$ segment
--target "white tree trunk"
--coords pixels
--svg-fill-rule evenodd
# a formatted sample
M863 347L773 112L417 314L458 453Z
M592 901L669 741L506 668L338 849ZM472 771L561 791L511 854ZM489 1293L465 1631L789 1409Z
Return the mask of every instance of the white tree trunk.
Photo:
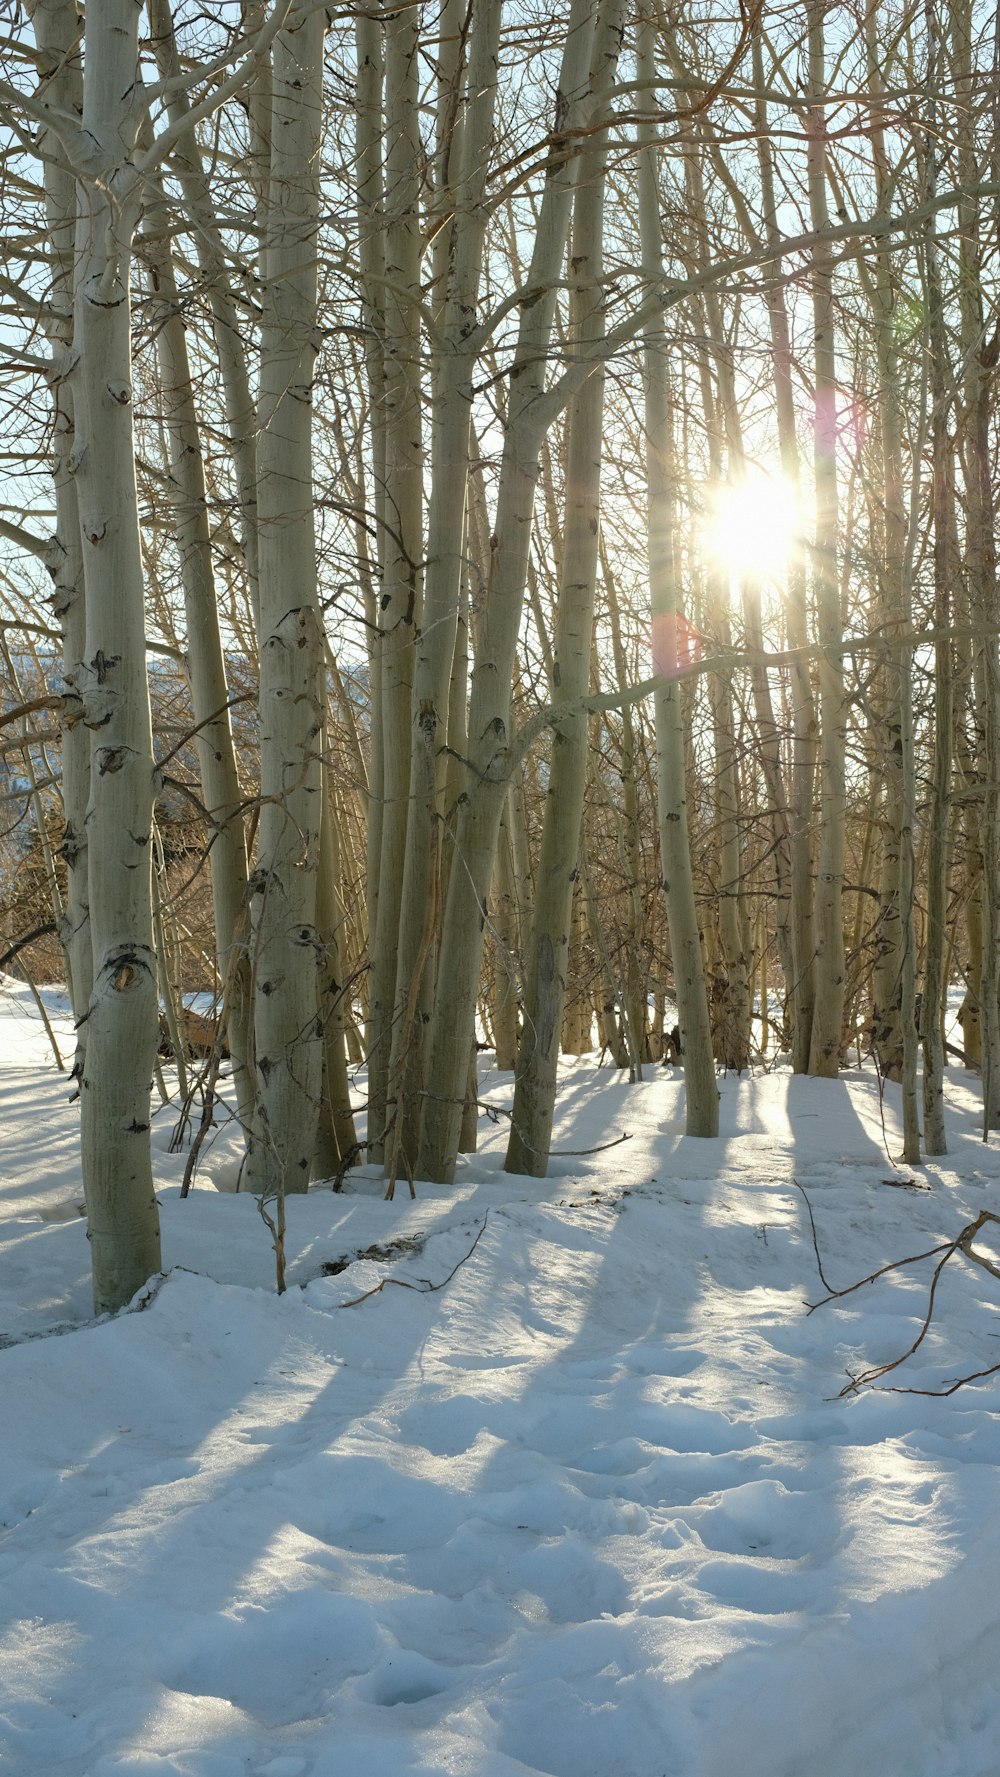
M222 991L222 1015L232 1059L233 1085L241 1127L250 1132L254 1095L251 1066L252 1020L247 893L248 873L241 793L228 706L229 694L219 622L201 444L185 330L169 244L165 206L156 205L141 247L152 278L163 422L169 453L170 489L187 627L187 665L203 799L208 819L209 863L215 925L217 968Z
M430 1037L428 1088L418 1160L420 1175L443 1182L453 1180L467 1081L468 1057L473 1038L486 913L502 805L509 777L508 749L513 669L524 592L541 443L551 415L539 409L555 304L555 284L561 269L572 197L573 129L585 121L594 10L590 0L572 0L559 83L559 124L569 132L570 146L558 139L552 148L527 282L538 298L523 305L511 378L489 583L472 676L469 723L470 769L456 825L456 866L450 872L440 949L448 964L439 972ZM599 33L604 30L606 2L599 9Z
M84 658L86 621L81 531L73 461L75 427L71 379L65 380L73 348L73 280L77 192L58 139L42 130L39 145L44 153L46 213L54 265L48 304L48 334L52 349L53 475L56 511L55 533L47 560L53 583L52 608L62 632L63 676L71 689L76 689L78 663ZM90 734L79 719L64 725L61 748L64 830L59 850L67 869L67 891L59 927L78 1038L73 1078L80 1079L87 1033L85 1018L93 985L93 958L90 925L87 809L90 783ZM45 74L37 98L68 115L78 115L82 106L81 18L75 0L31 0L28 10Z
M518 1053L510 1137L504 1166L508 1172L546 1176L555 1103L557 1069L569 964L573 902L587 771L588 717L581 707L554 726L534 912L526 961L524 1018ZM604 395L604 366L599 362L569 408L562 567L553 651L552 682L554 696L569 702L584 699L589 688L598 551ZM592 134L580 156L570 255L572 279L569 344L579 355L595 355L604 337L603 232L606 137ZM611 13L604 66L595 69L595 99L604 103L615 73L619 46Z
M376 923L371 933L368 1137L370 1156L379 1158L395 1113L388 1101L409 794L414 632L420 616L423 554L423 470L420 345L420 179L422 148L419 125L419 48L421 9L418 5L387 15L385 85L386 97L384 351L385 547L375 670L380 676L382 797Z
M718 1134L718 1094L688 829L684 715L680 680L658 689L654 701L657 759L657 801L661 859L686 1086L686 1128L689 1135L712 1137ZM677 668L683 624L675 559L673 496L674 476L665 330L659 321L644 334L644 379L649 567L655 670L668 674ZM639 198L642 260L649 278L660 283L663 266L655 131L640 124ZM640 78L651 78L655 72L652 23L644 18L640 26Z
M487 211L483 199L493 133L501 12L500 0L480 0L475 9L468 75L469 102L461 119L459 173L454 183L447 295L439 321L439 343L433 361L432 460L426 571L420 620L414 639L409 796L398 944L391 1057L389 1116L403 1119L402 1148L410 1162L415 1161L425 1064L424 1041L432 1004L433 948L422 945L427 906L441 907L438 879L448 734L448 707L463 570L474 353L469 348L475 329Z
M159 1230L150 1159L150 1087L156 1047L157 994L150 883L153 765L145 653L144 592L134 465L129 288L132 241L138 214L138 183L135 172L138 10L132 0L90 0L87 18L82 137L88 158L78 185L76 300L72 381L76 427L75 447L86 595L86 643L77 678L93 739L91 800L88 812L90 899L94 978L81 1087L83 1168L97 1312L118 1309L160 1266Z
M317 237L322 118L324 14L311 8L294 16L274 46L272 151L261 344L260 422L257 456L261 636L260 679L261 806L257 865L251 880L254 913L255 1025L258 1116L247 1175L251 1189L269 1195L308 1189L321 1093L322 1031L318 1003L316 884L321 820L322 640L317 598L312 465L312 390L316 345Z
M819 805L820 844L817 870L815 1002L809 1061L810 1074L834 1078L838 1074L845 996L845 954L842 911L846 816L844 726L846 719L843 684L841 595L838 568L839 516L836 455L837 437L837 386L831 249L823 238L829 226L825 158L826 119L821 100L826 89L824 16L827 0L809 0L809 63L811 95L817 100L809 116L808 175L811 224L820 239L813 253L812 280L815 383L814 424L814 468L816 515L813 561L820 657L820 772Z
M816 715L808 661L801 657L791 672L792 730L789 779L789 829L791 976L787 982L791 1012L793 1069L800 1074L808 1071L815 1000L815 938L813 810L817 744ZM775 393L775 416L782 473L795 494L800 487L800 466L793 384L790 329L783 280L776 274L769 279L767 298ZM776 248L780 240L772 148L769 136L767 101L761 95L755 105L762 202L763 233L768 246ZM797 553L790 565L786 608L789 647L804 650L808 641L805 568ZM756 91L763 95L765 80L760 33L753 34L753 74Z

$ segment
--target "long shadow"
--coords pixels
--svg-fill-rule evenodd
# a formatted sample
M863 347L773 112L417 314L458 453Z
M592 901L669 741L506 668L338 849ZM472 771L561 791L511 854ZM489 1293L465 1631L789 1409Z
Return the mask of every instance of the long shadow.
M761 1658L794 1660L810 1611L835 1621L838 1601L818 1597L815 1558L832 1558L853 1494L824 1409L803 1408L800 1377L826 1334L815 1327L782 1345L788 1306L774 1284L776 1247L799 1245L803 1292L812 1285L809 1244L789 1206L788 1176L763 1173L754 1188L727 1174L737 1146L736 1122L716 1144L663 1143L654 1182L593 1202L589 1162L563 1201L493 1207L481 1243L440 1295L387 1288L356 1309L340 1310L341 1278L283 1302L177 1275L145 1314L59 1342L63 1366L33 1345L3 1355L13 1426L19 1401L77 1417L86 1447L62 1474L40 1427L27 1454L9 1451L23 1491L6 1505L14 1534L0 1558L11 1613L22 1618L16 1670L35 1690L7 1719L15 1770L84 1774L146 1746L162 1756L193 1745L236 1761L301 1753L323 1775L381 1755L386 1777L411 1768L468 1769L469 1745L490 1746L487 1776L529 1771L556 1777L729 1777L734 1765L704 1763L705 1727L696 1707L714 1663L731 1656L761 1686ZM471 1245L476 1198L399 1275L440 1279ZM884 1157L855 1116L860 1161ZM869 1415L863 1443L885 1438L886 1413ZM739 1750L729 1716L712 1741Z

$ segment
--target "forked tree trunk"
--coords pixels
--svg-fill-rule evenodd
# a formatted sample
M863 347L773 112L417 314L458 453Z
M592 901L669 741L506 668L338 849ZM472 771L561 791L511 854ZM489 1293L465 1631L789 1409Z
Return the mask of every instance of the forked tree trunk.
M574 131L588 116L586 104L594 15L590 0L572 0L559 83L559 123L568 135L552 145L527 283L538 299L523 304L510 386L488 591L476 648L470 696L469 749L471 765L457 821L455 844L459 867L450 872L442 935L442 954L448 965L439 972L430 1037L428 1084L418 1162L421 1175L444 1183L453 1180L466 1087L469 1049L473 1037L487 905L502 806L510 774L508 752L513 670L526 577L532 516L542 440L554 414L540 399L571 203ZM607 0L599 9L598 33L603 51L609 39L608 9L617 21L617 0Z
M415 1163L425 1069L425 1039L432 1007L436 944L423 945L426 911L433 904L435 941L440 929L441 821L447 772L448 709L463 573L474 349L470 349L475 333L487 213L484 194L492 141L501 17L501 0L480 0L474 11L468 78L469 101L461 117L456 150L460 163L454 183L448 276L437 350L433 356L431 486L428 520L427 564L420 621L414 637L409 790L393 1014L388 1116L402 1118L402 1152Z
M97 1313L119 1309L160 1266L159 1231L150 1157L150 1093L157 1034L157 979L151 915L152 740L145 663L145 607L134 462L129 289L133 235L139 212L139 185L134 166L139 14L133 0L92 0L88 7L83 102L83 141L87 157L78 186L76 297L72 383L77 438L74 445L86 591L86 641L76 676L93 741L91 798L88 816L90 901L94 972L81 1091L83 1173Z

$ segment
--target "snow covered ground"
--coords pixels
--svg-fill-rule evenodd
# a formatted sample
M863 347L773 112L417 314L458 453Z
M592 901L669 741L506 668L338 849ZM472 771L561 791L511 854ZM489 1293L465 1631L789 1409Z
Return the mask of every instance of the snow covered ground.
M557 1161L545 1184L502 1175L503 1124L482 1123L483 1144L452 1192L423 1186L386 1204L372 1175L289 1204L290 1289L277 1298L267 1234L252 1200L231 1194L232 1151L220 1136L186 1202L178 1199L184 1157L166 1153L172 1114L155 1119L166 1278L143 1310L93 1325L73 1111L28 994L7 981L0 996L0 1415L0 1770L15 1777L751 1777L992 1777L1000 1771L1000 1375L943 1396L885 1389L934 1389L1000 1361L1000 1282L956 1254L942 1275L934 1322L918 1353L874 1390L838 1399L848 1373L889 1361L913 1342L924 1315L933 1260L911 1266L808 1314L821 1295L804 1187L829 1283L840 1289L889 1262L953 1238L981 1209L997 1207L1000 1154L979 1141L977 1082L952 1071L947 1161L900 1168L897 1097L866 1071L819 1083L780 1072L722 1084L723 1133L716 1142L684 1138L680 1083L661 1072L637 1088L585 1059L565 1068L555 1146L576 1151L631 1134L607 1152ZM509 1104L510 1079L485 1070L484 1097Z

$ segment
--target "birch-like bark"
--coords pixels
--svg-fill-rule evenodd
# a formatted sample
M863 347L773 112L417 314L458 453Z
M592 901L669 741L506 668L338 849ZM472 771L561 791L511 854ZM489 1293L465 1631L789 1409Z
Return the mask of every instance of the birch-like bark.
M499 1070L512 1070L516 1064L518 1037L519 958L522 954L520 936L518 891L514 863L511 822L516 816L511 788L505 801L501 821L493 893L494 915L493 923L491 1016L495 1039L496 1065Z
M371 504L376 530L374 568L380 595L388 544L384 411L384 355L385 245L383 229L382 101L383 59L381 24L375 11L362 9L354 25L357 74L355 154L360 266L365 335L364 352L370 426L371 474ZM369 722L370 750L366 848L366 899L369 945L373 944L377 930L384 787L381 642L378 635L378 601L373 601L368 610ZM369 1052L375 1040L375 1023L369 1018L367 1035ZM374 1123L369 1117L369 1139Z
M139 185L134 162L138 117L138 10L133 0L89 0L87 25L78 200L72 386L76 432L74 450L86 593L86 640L76 679L93 739L88 824L93 983L81 1084L82 1158L97 1313L122 1307L160 1266L159 1232L150 1156L150 1089L156 1046L157 983L151 912L151 832L154 783L149 701L145 665L145 609L134 460L129 289L133 238L139 212Z
M924 1140L928 1156L947 1153L943 1090L945 1073L944 1023L947 1001L948 969L947 902L950 846L953 706L951 647L948 637L951 615L951 589L958 572L954 493L954 457L949 432L949 412L952 381L936 226L929 224L924 251L924 277L929 328L932 466L932 513L934 532L934 705L926 894L926 935L922 1023ZM933 95L942 55L934 0L927 8L928 48L928 91ZM929 194L935 190L936 105L930 100L925 153L930 161Z
M179 183L213 319L213 332L225 400L227 441L234 467L240 511L240 539L250 601L259 633L256 445L258 416L250 384L246 331L232 288L229 259L220 234L209 180L194 129L182 130L171 155L171 169ZM180 127L190 108L184 88L183 71L174 33L169 0L149 0L152 45L162 79L173 83L166 103L172 128Z
M791 671L792 729L789 782L789 847L791 954L790 998L793 1070L800 1073L808 1071L815 1000L815 941L813 809L817 748L816 709L805 652L808 640L805 564L796 551L789 568L786 608L789 647L804 652ZM779 276L768 279L767 300L775 395L775 419L782 473L793 494L798 494L801 478L792 374L791 336L784 287ZM769 134L761 33L755 33L752 46L754 83L758 96L755 105L764 239L769 248L777 248L781 240L774 180L774 153Z
M423 555L423 475L420 346L420 179L422 148L419 124L419 48L421 8L415 4L388 15L386 25L385 76L385 278L383 310L384 341L385 553L374 669L380 676L382 801L376 922L372 932L369 1002L369 1154L380 1158L390 1123L388 1097L410 777L413 638L419 617Z
M439 345L432 358L432 458L426 571L420 620L414 639L409 798L398 942L388 1116L403 1118L402 1153L415 1162L425 1065L424 1046L432 1008L434 945L424 959L421 981L415 983L427 905L440 909L439 865L448 737L448 707L463 572L475 328L488 208L484 200L493 134L502 0L479 0L474 10L467 84L469 95L461 117L459 174L454 183L447 290L440 321Z
M588 718L582 708L554 726L534 911L525 969L525 1005L517 1059L511 1125L505 1170L544 1178L547 1170L555 1103L558 1060L569 964L571 924L587 770ZM552 683L554 695L581 701L589 689L598 553L604 395L603 363L599 362L569 407L562 567L553 650ZM570 254L572 272L569 349L580 356L595 355L604 338L603 245L606 136L592 133L580 155ZM610 32L603 64L594 69L595 103L607 105L606 92L614 80L619 44Z
M319 940L319 1009L323 1032L322 1094L312 1175L318 1179L330 1179L354 1163L358 1155L347 1068L346 1038L347 988L345 978L343 937L345 914L341 893L340 848L336 814L328 782L324 782L317 889L317 928Z
M951 10L953 76L963 102L957 122L959 184L963 194L959 204L959 302L964 405L962 443L965 489L965 572L972 625L977 630L973 674L977 720L978 774L983 802L981 814L981 964L978 984L983 1090L983 1138L1000 1125L1000 759L1000 657L994 499L990 429L993 379L1000 350L1000 333L995 329L987 342L983 300L983 227L979 200L971 194L979 174L974 129L974 18L971 0L955 0Z
M257 464L259 541L261 805L257 865L252 877L257 1113L248 1166L249 1188L269 1196L308 1189L321 1092L322 1028L318 1004L316 889L321 817L322 639L317 597L312 468L312 409L317 293L316 239L319 213L325 15L310 7L293 16L274 44L272 147L264 278Z
M621 712L621 739L619 773L621 788L620 852L627 895L631 928L627 944L624 1012L629 1033L629 1049L635 1060L633 1070L640 1081L643 1058L647 1058L647 1010L648 972L643 960L645 931L642 885L642 855L635 719L631 706L625 705ZM602 547L602 571L607 593L607 606L617 684L623 687L630 681L624 646L617 591Z
M822 650L819 665L820 702L819 805L820 844L817 870L815 1002L808 1069L814 1076L837 1077L845 996L845 954L842 912L846 816L843 661L839 650L842 637L841 595L838 571L837 394L832 252L824 238L829 226L825 162L826 122L823 101L826 87L824 22L827 0L809 0L808 25L810 95L814 101L808 120L807 164L811 226L819 239L813 252L811 290L814 333L814 473L816 512L813 557L818 636Z
M657 801L661 859L686 1087L686 1126L688 1135L711 1137L718 1134L718 1092L688 829L684 707L680 681L659 689L653 698L657 753ZM643 334L649 567L655 669L667 675L679 667L684 623L675 557L672 428L664 327L659 320ZM656 133L653 124L640 123L639 208L642 259L645 272L656 286L662 281L663 268ZM652 79L655 74L653 21L644 17L639 26L639 79Z
M905 1023L902 1011L902 980L906 945L912 942L911 911L902 907L904 769L901 709L904 687L904 668L899 641L904 599L903 579L906 525L902 463L902 418L894 324L895 291L891 255L883 250L875 255L871 281L878 380L878 412L881 449L883 546L878 611L888 657L876 688L881 723L877 741L877 771L884 790L881 827L882 850L876 956L873 975L872 1044L883 1074L898 1081L902 1074ZM888 207L893 184L879 108L882 89L877 6L869 4L865 19L867 78L876 105L871 135L879 208Z
M209 825L209 864L215 925L217 970L222 994L222 1016L231 1054L233 1088L241 1127L249 1133L253 1114L252 1019L247 896L248 870L241 793L228 705L229 693L218 613L200 432L182 312L170 248L166 205L157 204L149 213L141 246L153 287L162 420L169 453L170 488L187 630L186 665L196 731L195 741L203 799Z
M50 384L53 404L52 455L56 516L55 531L46 561L53 583L51 606L62 635L62 673L70 692L77 689L77 668L85 653L85 609L82 541L76 484L73 472L75 429L71 376L73 344L73 275L76 222L76 189L58 138L42 129L38 143L43 159L46 214L53 271L48 299L46 328L51 350ZM59 851L67 870L67 892L58 924L78 1040L72 1077L80 1080L87 1034L86 1014L93 985L93 957L90 925L87 809L90 783L90 736L83 721L65 721L61 739L62 795L64 826ZM83 99L81 48L83 22L75 0L31 0L27 7L41 61L37 99L68 115L80 115Z
M592 0L572 0L557 94L556 138L552 144L527 283L537 298L523 305L511 376L489 582L472 675L469 723L470 764L456 826L456 862L450 873L441 944L448 965L439 972L430 1037L428 1088L418 1160L420 1175L445 1183L453 1180L466 1086L469 1048L473 1038L486 913L502 805L509 777L508 747L513 669L524 591L541 444L551 416L540 401L573 191L574 131L587 117L588 76L596 15ZM613 14L612 36L617 28L617 0L603 0L597 10L597 36L603 46L608 38L608 13Z
M715 1056L725 1069L740 1073L750 1064L751 998L747 953L748 938L744 908L740 810L732 672L710 673L707 680L712 723L713 757L712 791L715 817L717 866L716 893L719 951L712 981L711 1005ZM717 293L710 288L693 303L696 332L714 343L718 396L713 386L707 349L699 352L699 374L707 437L710 486L719 488L724 482L724 442L730 480L743 478L744 466L730 356L725 346L723 319ZM710 562L705 580L707 620L722 654L731 652L728 573L722 563ZM704 184L696 145L686 158L685 175L698 261L706 263L709 255Z

